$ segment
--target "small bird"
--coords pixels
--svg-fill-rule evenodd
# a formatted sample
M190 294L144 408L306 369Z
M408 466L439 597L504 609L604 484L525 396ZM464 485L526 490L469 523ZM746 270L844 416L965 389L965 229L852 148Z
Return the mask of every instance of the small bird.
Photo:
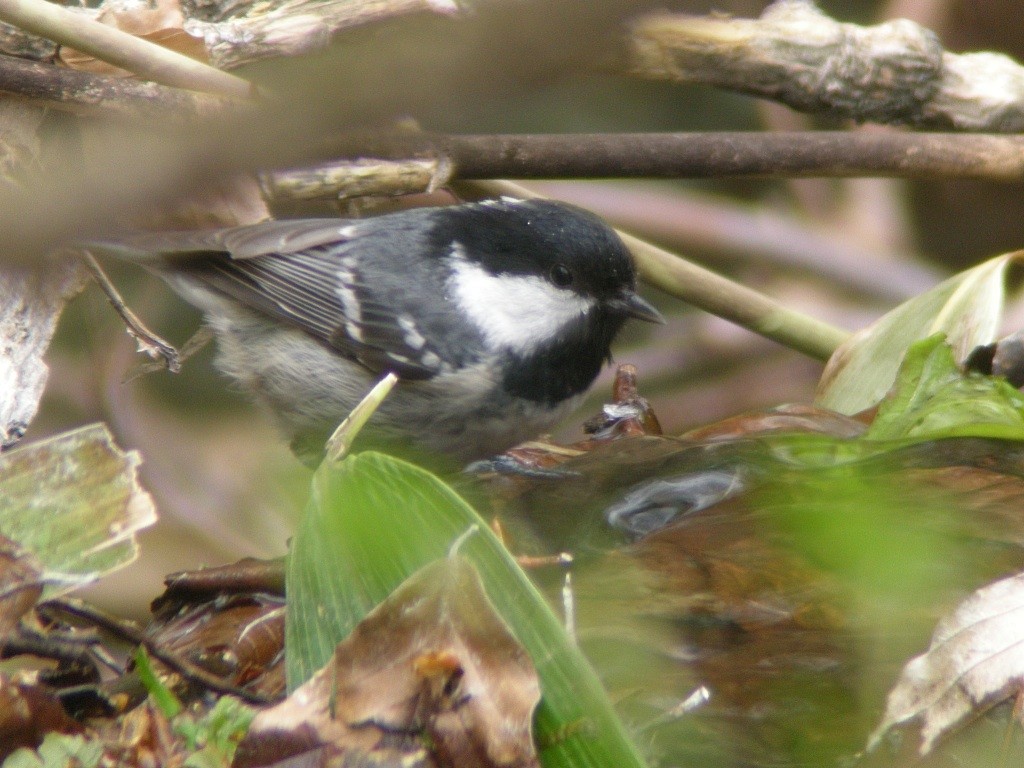
M317 460L327 437L385 372L395 372L400 382L364 428L362 442L423 456L444 455L460 462L492 456L551 427L576 406L610 356L610 345L628 317L663 323L659 312L636 293L634 262L617 234L593 214L559 202L505 198L436 208L420 208L364 219L312 219L278 220L220 230L129 234L86 245L89 251L138 261L165 279L182 297L202 310L219 344L219 366L277 415L300 459Z

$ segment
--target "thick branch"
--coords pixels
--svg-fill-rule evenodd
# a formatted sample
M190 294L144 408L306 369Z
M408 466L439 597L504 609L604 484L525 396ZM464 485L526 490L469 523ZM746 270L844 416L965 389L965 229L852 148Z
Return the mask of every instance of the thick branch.
M634 76L707 84L779 101L804 112L829 114L864 122L914 125L925 128L1018 133L1024 129L1024 68L1009 58L992 52L958 55L945 52L934 33L908 20L897 20L871 27L836 22L805 0L778 0L757 20L658 14L636 22L631 36L632 58L626 67Z
M128 78L118 78L0 55L0 91L22 96L34 101L45 102L46 106L79 111L182 122L212 113L228 104L227 100L212 96Z
M203 39L212 62L220 68L231 69L265 58L296 55L316 50L330 43L334 35L351 28L422 12L456 15L460 9L457 0L287 0L273 3L257 2L246 4L245 13L235 14L228 20L208 21L193 19L185 24L187 32Z
M945 52L933 32L903 19L869 27L836 22L806 0L778 0L757 20L661 14L640 18L623 37L629 52L617 59L616 69L639 77L708 84L779 101L799 110L874 122L912 125L923 128L1019 133L1024 127L1024 68L1006 56L985 52L960 55ZM227 19L188 19L185 30L203 38L212 61L225 69L270 56L285 57L325 48L337 34L351 28L414 15L457 15L460 7L452 0L290 0L284 3L231 3L231 11L245 10ZM43 0L0 0L0 18L17 6L21 24L70 43L67 34L99 29L97 56L119 59L120 64L148 78L198 89L207 78L234 93L245 90L235 78L186 59L192 74L167 68L163 58L177 55L84 17L54 28L37 23L55 12ZM605 53L591 37L588 53L595 62ZM140 50L140 60L128 62L124 50ZM46 14L23 12L41 2ZM104 40L107 35L118 35L116 46ZM89 42L80 40L74 44L85 50Z

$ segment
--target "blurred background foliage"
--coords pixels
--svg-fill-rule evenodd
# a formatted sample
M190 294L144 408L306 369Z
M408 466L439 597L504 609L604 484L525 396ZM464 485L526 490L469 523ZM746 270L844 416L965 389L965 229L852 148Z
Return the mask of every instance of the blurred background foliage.
M900 300L930 287L941 275L1024 245L1024 210L1014 187L976 182L922 182L808 179L788 181L730 180L536 184L536 188L587 205L624 228L732 276L806 312L851 330L862 326ZM25 439L35 439L94 420L108 422L120 445L143 452L142 478L161 510L161 523L142 537L142 559L129 569L93 588L93 596L117 610L142 617L166 573L251 556L282 555L308 489L309 474L295 461L269 421L212 368L212 347L188 361L179 376L162 372L124 381L140 359L102 294L92 286L67 308L49 357L51 377L43 407ZM753 408L811 400L821 365L718 320L657 296L650 296L672 320L657 329L633 327L619 340L616 359L639 366L641 393L650 399L668 435ZM830 120L799 115L782 107L711 89L596 76L550 85L485 108L468 103L427 129L481 132L790 130L847 127ZM887 2L822 2L823 9L837 19L869 24L891 17L910 17L935 30L948 51L999 50L1021 59L1024 49L1014 0L891 0ZM149 275L122 265L111 265L111 275L137 313L162 335L180 345L199 326L199 316ZM757 16L769 3L723 0L713 3L675 2L671 9ZM599 381L587 406L560 429L558 439L577 440L582 422L610 395L610 373ZM790 253L811 255L796 267Z

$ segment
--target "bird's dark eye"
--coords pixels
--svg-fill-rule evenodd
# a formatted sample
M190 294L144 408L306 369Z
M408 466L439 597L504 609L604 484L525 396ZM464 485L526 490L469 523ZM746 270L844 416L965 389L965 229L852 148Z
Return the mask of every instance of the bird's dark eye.
M567 266L561 263L557 263L551 268L550 275L551 280L554 285L560 288L566 288L572 285L573 281L573 277L572 273Z

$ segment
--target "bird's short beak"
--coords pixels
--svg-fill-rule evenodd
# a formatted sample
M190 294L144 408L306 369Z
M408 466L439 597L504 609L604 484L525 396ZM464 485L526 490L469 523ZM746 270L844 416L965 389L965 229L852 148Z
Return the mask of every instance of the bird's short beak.
M654 323L665 324L665 319L657 309L632 290L626 290L608 302L610 308L626 316Z

